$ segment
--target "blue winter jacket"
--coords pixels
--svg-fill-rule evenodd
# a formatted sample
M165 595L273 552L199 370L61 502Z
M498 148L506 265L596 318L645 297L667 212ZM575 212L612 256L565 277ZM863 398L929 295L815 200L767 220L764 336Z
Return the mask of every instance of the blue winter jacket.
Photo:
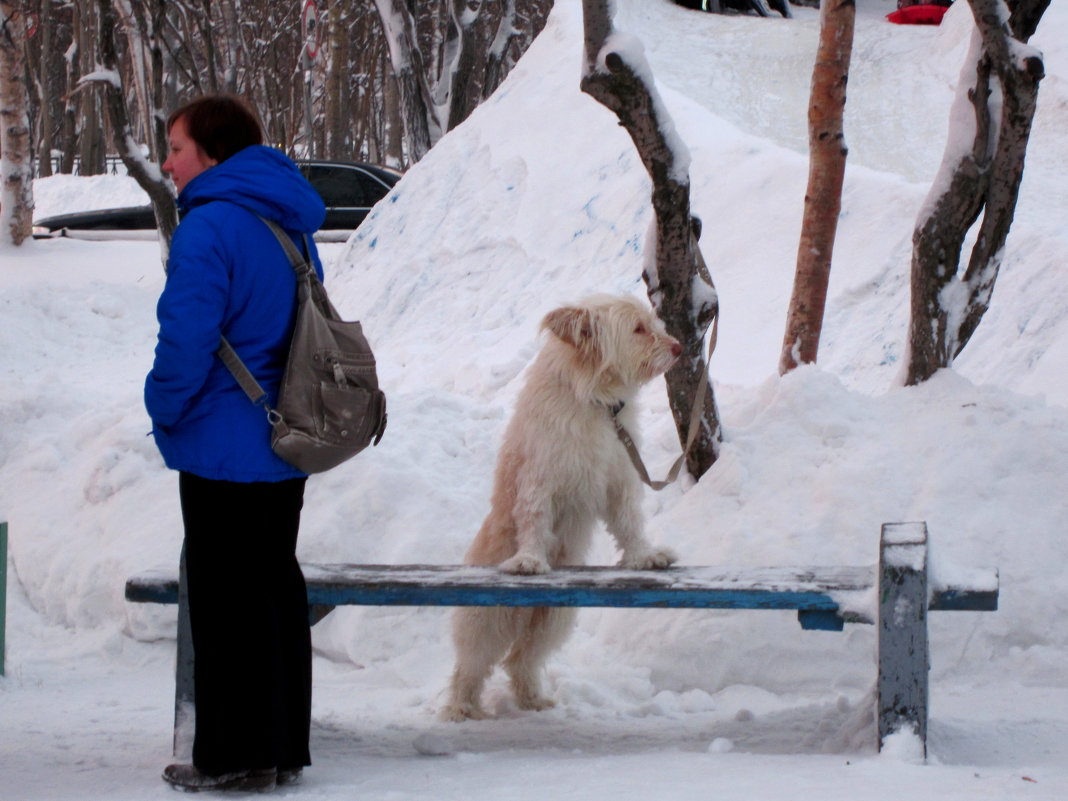
M300 234L308 234L310 253L321 278L322 268L311 235L322 223L326 212L322 200L288 157L270 148L253 145L203 172L186 185L177 201L186 212L172 239L166 282L157 306L159 332L154 364L145 384L145 405L152 422L156 443L168 467L211 479L241 482L278 481L305 475L275 455L270 447L270 426L263 407L253 405L216 354L221 334L226 337L267 393L269 402L274 405L295 320L296 284L294 270L274 234L255 215L275 221L300 244Z

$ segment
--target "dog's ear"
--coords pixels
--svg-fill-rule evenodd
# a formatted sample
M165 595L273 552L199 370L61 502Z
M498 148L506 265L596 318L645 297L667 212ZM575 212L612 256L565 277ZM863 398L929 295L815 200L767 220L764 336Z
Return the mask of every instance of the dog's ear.
M546 315L541 326L563 341L577 348L582 348L589 343L593 336L592 313L587 309L572 307L563 307L555 310Z

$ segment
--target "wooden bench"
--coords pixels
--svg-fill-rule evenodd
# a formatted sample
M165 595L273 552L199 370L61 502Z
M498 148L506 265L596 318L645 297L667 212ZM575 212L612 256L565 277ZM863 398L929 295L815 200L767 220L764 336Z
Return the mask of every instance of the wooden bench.
M880 748L889 734L911 728L926 752L929 662L926 615L928 610L996 611L1000 584L996 569L973 569L951 586L936 586L928 582L926 523L885 524L882 528L879 565L860 567L725 570L711 567L677 567L660 571L632 571L606 567L565 568L543 576L514 576L483 566L303 564L313 625L339 605L468 606L553 606L762 610L797 610L801 628L840 631L846 622L878 625L878 659L877 713ZM180 755L187 746L193 699L192 650L183 592L178 576L152 572L128 579L125 598L130 602L179 604L175 747ZM877 588L877 609L870 608Z

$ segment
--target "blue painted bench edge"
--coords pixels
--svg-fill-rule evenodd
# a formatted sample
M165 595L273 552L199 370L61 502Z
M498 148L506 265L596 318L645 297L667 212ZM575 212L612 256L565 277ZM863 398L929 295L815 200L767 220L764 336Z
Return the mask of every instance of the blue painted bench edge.
M745 570L723 571L702 567L677 567L655 571L628 571L617 568L592 566L563 568L545 576L516 576L502 573L495 568L452 565L376 565L329 563L303 565L308 589L309 606L318 611L312 619L321 619L323 608L349 605L402 606L546 606L760 610L798 610L804 628L842 630L843 622L874 623L868 614L841 608L839 598L845 593L862 594L876 586L876 568L806 568L794 570ZM933 610L995 611L998 605L997 571L987 571L982 586L937 588L930 591L927 608ZM128 579L124 596L131 602L169 604L178 603L179 577L162 573L147 573Z

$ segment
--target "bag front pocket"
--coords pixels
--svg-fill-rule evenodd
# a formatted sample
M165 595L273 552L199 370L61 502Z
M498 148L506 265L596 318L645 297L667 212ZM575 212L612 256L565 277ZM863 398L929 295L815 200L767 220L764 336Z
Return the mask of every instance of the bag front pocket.
M339 387L331 383L320 383L315 423L318 435L325 440L338 444L369 444L380 423L381 407L378 391L352 385Z

